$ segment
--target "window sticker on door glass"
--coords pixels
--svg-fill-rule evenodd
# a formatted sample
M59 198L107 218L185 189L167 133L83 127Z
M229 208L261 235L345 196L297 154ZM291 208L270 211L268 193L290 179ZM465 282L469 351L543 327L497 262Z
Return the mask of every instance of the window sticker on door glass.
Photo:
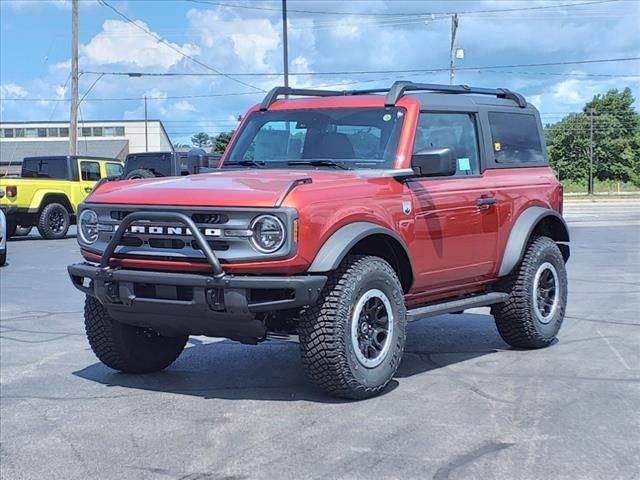
M470 159L468 158L458 158L457 163L458 161L458 170L461 171L467 171L471 170Z
M387 122L391 120L392 116L389 114L385 114L383 117L383 121Z
M495 142L494 145L494 149L496 152L501 151L501 143L499 142Z

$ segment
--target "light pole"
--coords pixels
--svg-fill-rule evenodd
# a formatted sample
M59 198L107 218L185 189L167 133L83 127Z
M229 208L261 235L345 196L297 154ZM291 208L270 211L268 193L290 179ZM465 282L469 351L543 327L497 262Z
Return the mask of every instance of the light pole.
M451 34L450 57L450 76L449 81L450 85L453 85L455 77L455 68L456 52L455 41L458 24L458 15L454 14L451 18Z
M71 97L70 118L69 141L69 156L77 155L78 112L78 99L79 95L78 88L78 80L79 76L78 69L78 0L73 0L72 5L72 49L71 60L72 64L71 73Z
M589 152L590 156L589 165L589 172L588 195L594 195L593 172L593 149L594 145L593 132L593 116L596 109L590 108L585 111L589 114L590 120L590 135Z
M284 73L284 86L287 87L289 86L288 77L288 42L287 23L287 19L286 0L282 0L282 11L283 33L283 51Z

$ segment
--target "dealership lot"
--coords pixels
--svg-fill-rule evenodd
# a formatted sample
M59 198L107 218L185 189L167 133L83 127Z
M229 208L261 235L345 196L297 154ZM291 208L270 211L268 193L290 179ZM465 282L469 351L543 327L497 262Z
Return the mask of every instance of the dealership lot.
M557 343L546 350L516 351L501 340L486 309L428 319L410 324L404 360L392 385L383 396L360 402L343 402L324 396L305 381L296 344L268 343L256 346L196 337L174 365L162 373L144 376L119 374L98 363L89 348L82 326L82 297L67 280L65 266L79 259L75 238L46 242L34 235L9 241L8 265L0 269L0 479L114 479L371 478L640 479L640 200L568 202L565 209L572 236L572 256L569 266L570 295L567 317Z

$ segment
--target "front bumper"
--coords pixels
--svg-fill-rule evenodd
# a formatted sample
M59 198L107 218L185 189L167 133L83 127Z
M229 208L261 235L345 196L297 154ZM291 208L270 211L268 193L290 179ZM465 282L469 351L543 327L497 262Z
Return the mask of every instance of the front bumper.
M110 267L100 267L86 262L68 266L68 271L75 287L86 294L97 297L114 319L132 325L151 328L162 333L219 336L242 340L263 338L266 333L264 322L257 317L260 313L301 307L315 303L328 277L320 275L286 276L242 276L228 275L218 278L210 275L115 269Z
M123 220L102 254L99 265L85 263L70 265L68 270L74 285L84 293L97 297L115 320L132 325L151 328L159 333L203 335L225 337L244 341L254 342L266 335L265 323L259 313L303 307L315 303L328 277L320 275L285 276L239 276L227 274L207 242L191 218L179 212L140 212L129 213ZM149 222L153 221L176 222L187 226L211 267L212 274L173 273L158 271L130 270L110 267L110 261L128 226L136 222Z

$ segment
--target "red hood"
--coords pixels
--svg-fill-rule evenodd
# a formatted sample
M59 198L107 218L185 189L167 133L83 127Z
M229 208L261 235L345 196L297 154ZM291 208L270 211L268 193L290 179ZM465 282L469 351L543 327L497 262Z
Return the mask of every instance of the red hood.
M87 198L87 202L98 203L149 205L212 206L231 207L235 206L258 207L273 207L292 180L307 178L312 178L314 184L334 182L354 178L354 172L306 170L268 170L248 169L246 170L222 171L191 176L109 182L102 185Z

